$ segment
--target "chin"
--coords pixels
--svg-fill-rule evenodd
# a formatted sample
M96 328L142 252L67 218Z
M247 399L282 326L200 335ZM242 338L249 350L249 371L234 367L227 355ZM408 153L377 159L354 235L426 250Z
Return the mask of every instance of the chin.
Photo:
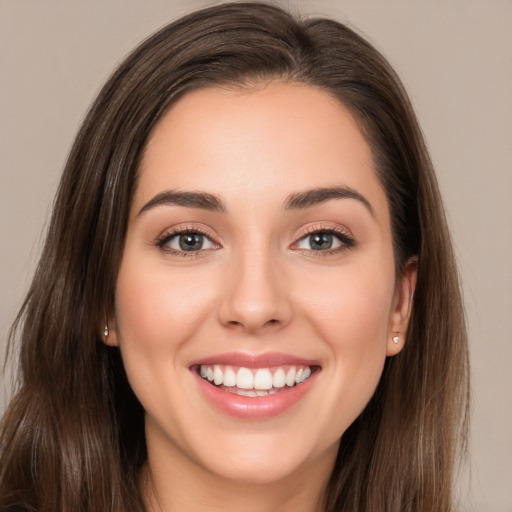
M269 435L244 435L238 436L234 434L228 437L224 443L219 443L216 450L203 454L203 460L199 463L210 472L224 479L242 484L253 485L277 483L299 475L304 472L313 470L317 462L324 464L326 460L330 460L334 463L338 447L339 441L328 447L320 447L308 442L290 435L284 436L272 431Z
M241 457L227 458L221 462L211 466L210 471L215 474L224 479L244 485L266 485L282 481L292 477L301 471L301 465L296 461L287 461L276 457L272 457L268 454L253 454L253 457Z

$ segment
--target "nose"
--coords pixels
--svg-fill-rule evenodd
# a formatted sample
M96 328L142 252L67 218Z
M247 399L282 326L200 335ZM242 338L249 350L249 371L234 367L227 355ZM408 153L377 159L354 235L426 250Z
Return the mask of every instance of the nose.
M223 282L223 294L219 312L219 318L221 323L228 328L239 329L253 335L261 334L280 329L290 322L292 315L292 309L287 289L285 273L279 264L268 252L248 250L233 260L228 270L228 274Z

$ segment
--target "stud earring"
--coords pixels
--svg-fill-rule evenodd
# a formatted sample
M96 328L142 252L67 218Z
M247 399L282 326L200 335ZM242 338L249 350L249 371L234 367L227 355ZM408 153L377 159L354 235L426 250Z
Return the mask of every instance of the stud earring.
M108 326L109 325L105 324L104 333L105 338L108 338L109 334L109 331Z
M399 344L398 343L400 339L399 336L394 336L392 339L395 344Z

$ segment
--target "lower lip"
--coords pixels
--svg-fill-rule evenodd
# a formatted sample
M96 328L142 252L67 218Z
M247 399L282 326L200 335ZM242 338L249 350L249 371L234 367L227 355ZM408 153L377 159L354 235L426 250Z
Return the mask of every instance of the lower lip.
M274 394L260 397L249 397L238 395L234 393L220 389L213 385L196 374L196 379L202 392L209 402L213 404L216 408L227 414L241 419L256 420L268 419L279 415L291 408L304 397L311 387L316 379L318 372L314 372L307 380L297 385Z

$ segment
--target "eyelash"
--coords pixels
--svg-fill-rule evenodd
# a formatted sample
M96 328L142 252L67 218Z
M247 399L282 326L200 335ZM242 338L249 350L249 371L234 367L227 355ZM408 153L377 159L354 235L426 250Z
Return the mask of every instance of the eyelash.
M340 242L340 246L333 249L322 250L301 249L316 257L320 257L332 255L343 251L355 247L356 243L354 239L344 230L331 226L315 226L307 229L303 232L298 240L293 244L294 246L309 237L316 234L327 234L336 237Z
M172 239L181 235L192 234L197 234L201 235L207 239L213 244L217 246L219 245L212 239L210 235L200 228L193 226L188 226L183 228L179 228L165 233L158 238L155 245L161 250L174 256L185 257L197 257L202 252L203 252L209 249L201 249L194 251L189 251L175 250L167 245Z
M306 251L315 256L328 256L352 248L356 245L355 240L344 231L338 228L331 226L316 226L305 230L297 241L292 244L292 248L310 236L317 234L325 234L334 236L339 240L340 246L333 249L322 250L304 249L298 249L296 250ZM172 239L181 235L192 234L198 234L206 238L214 245L219 246L211 237L210 235L200 228L193 226L188 226L183 228L179 228L170 232L166 232L157 239L155 245L164 252L177 256L184 257L196 257L202 252L210 249L202 249L189 251L179 250L175 250L167 245Z

